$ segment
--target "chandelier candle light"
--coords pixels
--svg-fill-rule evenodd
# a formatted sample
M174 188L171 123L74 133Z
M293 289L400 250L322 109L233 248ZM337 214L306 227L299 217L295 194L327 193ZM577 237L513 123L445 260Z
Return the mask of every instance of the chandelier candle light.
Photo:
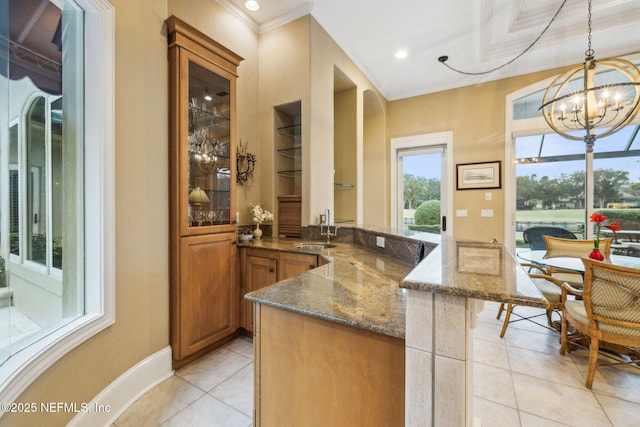
M253 234L256 239L260 239L263 233L259 225L265 221L271 221L275 218L272 213L266 210L262 209L260 205L251 205L252 208L253 220L256 224L256 228L253 233Z
M594 238L594 247L592 251L589 255L589 258L594 259L600 261L604 261L604 256L599 250L600 237L601 227L603 226L611 231L615 235L620 229L620 224L616 221L612 222L607 225L602 224L607 220L607 217L599 213L593 213L590 217L590 221L596 224L596 232Z
M554 80L546 91L540 109L546 121L555 132L570 140L585 140L587 153L591 153L596 139L611 135L631 122L640 110L640 70L631 62L618 58L611 58L596 60L591 45L591 0L588 0L588 48L585 52L585 60L583 65L572 69L560 75ZM584 136L571 135L571 131L585 130Z

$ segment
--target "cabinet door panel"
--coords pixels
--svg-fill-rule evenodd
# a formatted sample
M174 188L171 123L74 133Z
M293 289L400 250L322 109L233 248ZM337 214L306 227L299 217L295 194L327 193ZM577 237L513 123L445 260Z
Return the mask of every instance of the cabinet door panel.
M278 281L286 279L303 273L317 266L317 255L283 252L280 253L278 275Z
M178 328L179 340L178 359L197 351L235 332L239 324L237 305L238 292L236 284L236 254L237 248L234 243L235 235L231 233L212 235L181 238L181 274L178 310L179 323Z
M278 263L276 258L268 258L247 254L246 259L244 276L245 286L245 292L248 293L273 284L277 281L277 269ZM250 301L243 300L243 327L248 331L253 331L253 303Z

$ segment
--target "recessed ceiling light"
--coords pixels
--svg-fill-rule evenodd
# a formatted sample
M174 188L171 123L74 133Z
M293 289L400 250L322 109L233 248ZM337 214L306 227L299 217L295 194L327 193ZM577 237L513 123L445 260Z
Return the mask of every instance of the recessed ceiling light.
M405 50L400 50L396 52L395 57L398 59L403 59L407 57L408 55L407 51Z
M252 11L256 11L260 9L260 7L259 3L255 0L248 0L245 2L245 6L248 10Z

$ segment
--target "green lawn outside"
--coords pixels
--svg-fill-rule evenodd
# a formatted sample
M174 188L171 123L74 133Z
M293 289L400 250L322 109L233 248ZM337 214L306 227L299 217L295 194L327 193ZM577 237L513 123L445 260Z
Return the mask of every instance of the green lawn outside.
M580 209L558 209L554 210L524 210L516 212L516 221L523 222L584 222L585 211Z

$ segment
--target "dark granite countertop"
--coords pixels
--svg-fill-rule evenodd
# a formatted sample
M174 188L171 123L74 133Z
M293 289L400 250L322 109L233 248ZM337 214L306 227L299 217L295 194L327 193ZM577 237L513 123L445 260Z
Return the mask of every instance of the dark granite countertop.
M335 243L336 247L319 250L305 250L294 247L297 243L308 242L300 239L265 238L238 245L242 247L257 247L271 250L314 253L326 258L329 263L297 276L245 295L245 299L404 339L405 325L406 289L449 294L479 299L544 307L545 300L513 257L502 245L444 239L440 245L426 241L426 252L423 246L415 246L416 239L403 237L384 251L370 244L370 236L358 237L357 233L353 243ZM421 249L427 254L417 265L413 252ZM380 230L371 230L368 234L381 234ZM402 253L408 253L404 260L400 259Z
M336 247L320 250L302 250L294 246L302 240L264 238L249 245L244 244L240 245L283 251L315 253L327 259L329 263L295 277L247 294L246 299L352 326L404 339L405 323L405 297L406 291L399 286L403 278L414 268L415 264L367 249L356 244L346 243L336 243Z

